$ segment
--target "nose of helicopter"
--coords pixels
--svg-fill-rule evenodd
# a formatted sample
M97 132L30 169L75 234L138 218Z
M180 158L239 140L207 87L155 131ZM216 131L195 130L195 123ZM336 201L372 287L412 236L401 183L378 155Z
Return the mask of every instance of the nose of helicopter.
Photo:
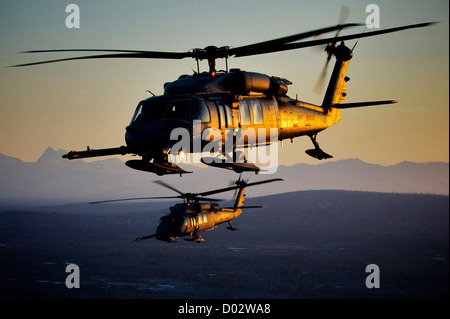
M162 237L176 237L181 235L183 231L183 228L187 225L187 221L185 217L181 216L163 216L160 220L158 225L156 231L157 236Z
M137 153L144 151L150 150L157 144L167 143L167 137L170 137L170 132L162 128L158 128L150 126L146 128L139 127L133 126L129 126L126 128L125 139L128 149L129 149Z
M166 236L172 233L174 228L168 225L159 225L156 230L156 234L162 236Z
M156 238L160 240L169 242L174 241L176 241L174 239L179 236L179 229L176 227L169 225L159 225L156 230Z
M133 124L126 127L125 139L128 149L136 153L145 153L151 150L163 146L174 145L178 140L171 140L171 134L174 129L180 128L189 129L186 123L181 123L178 121L165 120L162 122L146 123L137 125Z

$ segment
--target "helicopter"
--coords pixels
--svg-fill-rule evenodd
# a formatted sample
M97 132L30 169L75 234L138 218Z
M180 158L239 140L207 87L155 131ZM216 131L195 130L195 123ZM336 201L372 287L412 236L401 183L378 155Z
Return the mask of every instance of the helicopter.
M202 158L201 162L210 166L232 170L238 173L251 172L259 173L261 168L249 161L240 149L256 146L266 146L277 142L302 136L309 136L314 148L304 151L310 156L319 160L328 159L334 157L322 150L317 140L318 133L335 124L341 119L340 110L344 109L398 103L394 100L387 100L344 103L347 93L347 82L351 79L346 75L349 62L353 56L356 43L351 49L345 45L345 41L379 35L432 25L434 22L414 24L374 31L341 36L340 32L344 29L363 25L355 23L344 23L341 18L337 25L262 42L237 47L221 46L209 46L184 52L90 49L33 50L24 53L75 52L104 52L101 54L73 57L15 65L19 67L74 60L122 58L159 59L176 59L193 58L197 63L197 71L190 75L181 75L176 81L164 83L164 94L159 96L154 95L139 102L126 129L125 136L126 145L112 148L92 149L88 147L83 151L71 151L61 157L71 160L103 156L132 154L142 157L126 161L127 167L160 175L192 173L169 161L170 157L186 153L201 154L207 150L216 155ZM233 57L238 58L324 45L327 58L319 83L323 82L329 62L333 56L336 60L321 106L291 98L287 95L288 87L293 83L284 78L228 67L228 58ZM216 70L216 59L225 59L226 70ZM199 62L203 60L207 60L209 68L208 72L200 72ZM335 31L335 37L321 39L316 36ZM312 40L299 41L310 37L316 37Z
M136 200L178 198L183 199L183 203L178 203L174 206L170 207L170 213L161 217L154 234L137 238L134 241L141 241L146 239L155 238L162 241L171 242L177 242L177 237L186 237L185 241L206 242L199 233L215 229L219 224L228 223L227 229L233 231L238 230L231 224L231 220L235 219L242 213L242 209L257 208L262 208L265 206L244 206L246 187L283 180L278 178L249 183L240 177L236 182L234 186L198 193L184 193L170 185L159 180L153 182L170 189L180 194L176 196L131 198L91 202L89 204L95 204ZM235 201L233 207L221 207L216 202L222 200L205 197L207 196L219 193L226 192L232 190L236 190ZM209 201L209 203L200 203L203 201Z

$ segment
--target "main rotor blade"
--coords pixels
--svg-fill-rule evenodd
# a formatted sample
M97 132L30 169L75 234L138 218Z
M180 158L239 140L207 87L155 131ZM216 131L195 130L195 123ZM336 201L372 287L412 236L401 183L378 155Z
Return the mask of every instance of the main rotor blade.
M206 196L218 193L225 192L232 190L237 189L244 187L257 185L272 182L277 181L281 181L284 179L278 178L274 179L267 180L251 183L240 185L224 188L219 189L205 192L201 193L199 193L196 195L202 196Z
M204 197L202 197L194 196L190 198L191 200L198 201L210 201L219 202L224 200L222 199L214 198Z
M42 53L63 52L112 52L131 53L145 53L150 51L136 50L127 50L107 49L51 49L49 50L35 50L23 51L19 53Z
M343 29L351 27L361 26L363 24L352 23L347 24L342 24L330 27L323 28L293 35L284 37L262 42L229 49L229 55L243 56L252 55L251 52L253 51L284 44L304 39L310 37L325 33Z
M170 185L160 180L158 180L153 182L156 183L162 186L170 189L174 191L183 196L186 194L184 193Z
M229 56L242 57L296 49L317 46L329 43L373 36L399 31L407 29L425 27L433 24L435 22L410 25L377 31L363 34L356 34L331 38L308 41L297 43L290 43L302 39L322 33L360 25L362 24L341 24L336 26L319 29L294 35L230 49L226 47L222 48L211 47L213 50L208 47L203 50L199 50L191 52L174 52L152 51L125 50L91 49L72 49L50 50L42 50L26 51L25 53L67 52L113 52L115 53L63 58L15 65L11 67L20 67L76 60L94 59L117 58L139 58L162 59L181 59L189 57L199 59L215 59Z
M192 193L184 193L170 185L160 180L154 181L154 182L160 185L170 189L180 194L180 196L175 196L172 198L183 198L192 200L205 201L222 201L222 199L209 198L203 197L198 197L201 196L205 196L201 193L202 194Z
M165 59L182 59L187 57L205 59L203 58L208 58L208 54L212 54L211 58L233 55L241 51L260 49L267 46L279 45L299 40L319 34L361 25L362 24L344 24L336 26L323 28L294 35L276 39L253 44L231 49L224 50L227 52L220 52L219 56L214 56L215 52L202 52L205 50L200 50L197 52L165 52L153 51L131 50L101 49L60 49L38 50L25 51L21 53L44 53L67 52L113 52L117 54L110 54L86 56L65 58L15 65L12 67L20 67L59 62L75 60L112 58L142 58Z
M265 180L257 182L249 183L245 185L245 187L258 185L261 184L277 181L283 181L283 179L279 178L274 178L276 179Z
M134 198L118 199L99 201L89 202L89 204L95 204L106 203L115 202L126 201L141 200L160 199L167 199L180 198L180 196L165 196L161 197L146 197Z
M236 57L250 56L255 55L284 51L302 48L309 47L317 46L325 44L330 43L349 40L358 38L362 38L374 36L401 31L406 29L419 28L429 26L434 24L437 22L427 22L429 23L424 23L409 25L387 29L375 31L367 33L361 34L362 33L356 34L348 35L331 38L314 40L297 43L281 44L283 45L276 46L269 48L265 47L255 51L251 52L245 52L236 54Z
M164 59L181 59L192 56L192 52L169 52L147 51L137 51L135 52L131 51L127 53L106 54L75 57L66 58L50 60L28 63L24 64L14 65L11 67L19 67L28 66L51 63L75 60L95 59L116 58L141 58ZM31 51L24 52L27 53L55 52L84 51L92 51L90 50L83 50L53 50ZM110 50L91 50L94 51L117 52L126 52L128 51Z

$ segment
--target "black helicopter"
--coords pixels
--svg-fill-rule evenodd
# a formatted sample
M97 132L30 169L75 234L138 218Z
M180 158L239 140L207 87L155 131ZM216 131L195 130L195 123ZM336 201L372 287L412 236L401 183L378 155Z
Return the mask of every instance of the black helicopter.
M113 202L136 200L179 198L184 200L184 203L179 203L174 206L170 207L170 213L160 218L155 234L148 236L139 237L135 241L139 241L151 238L155 238L162 241L171 242L176 242L178 237L186 237L185 240L199 243L205 241L199 234L203 232L215 229L220 224L227 222L229 226L226 228L232 231L238 230L231 225L231 220L235 219L242 213L242 209L255 208L261 208L265 206L244 206L245 194L245 188L249 186L253 186L276 181L283 181L279 178L250 183L239 178L235 186L228 187L200 193L184 193L173 187L161 181L154 181L157 183L178 193L179 196L130 198L92 202L90 204L108 203ZM233 207L221 207L216 202L222 200L205 197L207 196L219 193L226 192L233 190L237 190ZM209 201L209 203L200 203L203 201Z
M249 161L238 148L254 146L265 146L275 142L302 136L309 136L315 148L305 151L309 155L320 160L333 157L320 148L316 138L318 133L341 120L340 109L397 103L393 100L348 103L344 103L349 78L346 74L349 61L352 57L355 46L351 49L345 45L344 41L428 26L434 23L422 23L363 33L342 36L338 33L344 29L362 25L353 23L344 24L340 20L338 25L239 47L212 46L185 52L173 52L89 49L73 49L28 51L25 53L71 52L105 52L101 54L73 57L16 65L26 66L74 60L116 58L175 59L194 58L197 62L197 71L190 75L182 75L177 80L164 84L164 95L151 97L139 102L125 133L126 146L102 149L88 149L84 151L71 151L62 157L69 159L87 158L100 156L133 154L140 156L141 160L127 160L126 165L134 169L155 173L159 175L191 173L168 161L170 156L182 153L202 153L211 142L217 156L201 162L212 166L233 170L239 173L246 171L260 172L260 168ZM323 80L328 63L334 55L336 62L322 104L316 105L288 97L287 92L290 81L280 77L228 68L228 58L251 56L322 45L326 45L327 60L319 83ZM335 31L335 37L300 42L296 41ZM216 59L226 59L226 71L216 71ZM200 60L208 60L209 72L200 72L199 65ZM173 136L174 129L186 133L188 137L183 143L179 135ZM272 131L276 133L273 139Z

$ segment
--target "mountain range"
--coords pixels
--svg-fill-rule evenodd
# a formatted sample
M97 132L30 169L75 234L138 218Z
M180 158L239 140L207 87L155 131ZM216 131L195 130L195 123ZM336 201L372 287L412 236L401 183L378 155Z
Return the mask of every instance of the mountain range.
M235 172L204 166L196 167L185 164L179 165L194 174L175 175L160 177L156 175L133 170L125 166L123 161L117 158L109 158L92 162L80 160L69 161L60 157L67 151L53 149L49 147L36 162L25 162L19 159L0 154L0 203L44 204L63 204L121 198L153 196L169 196L178 194L151 182L158 180L163 180L183 192L199 192L228 186L239 177ZM402 193L423 193L449 195L449 163L440 162L422 163L403 162L395 165L387 166L367 163L357 159L347 159L314 165L304 164L296 164L292 166L279 166L275 174L261 174L245 173L244 178L250 178L251 182L272 178L282 178L283 181L256 186L247 191L247 196L252 197L306 190L341 190ZM231 192L222 194L224 199L231 199L233 194Z

